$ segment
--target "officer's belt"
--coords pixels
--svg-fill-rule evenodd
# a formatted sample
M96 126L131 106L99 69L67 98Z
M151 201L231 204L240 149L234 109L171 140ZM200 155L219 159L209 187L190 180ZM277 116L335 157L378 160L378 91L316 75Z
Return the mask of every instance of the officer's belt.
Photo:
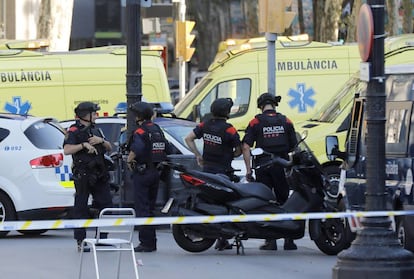
M137 163L136 167L138 168L147 169L152 169L157 167L159 163Z

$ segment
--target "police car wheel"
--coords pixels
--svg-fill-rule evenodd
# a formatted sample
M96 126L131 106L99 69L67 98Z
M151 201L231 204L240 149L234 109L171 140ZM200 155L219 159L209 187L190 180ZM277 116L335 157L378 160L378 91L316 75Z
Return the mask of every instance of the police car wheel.
M16 220L16 211L15 213L14 207L11 201L5 194L1 193L0 194L0 222L7 221L12 221ZM0 237L2 237L6 236L9 232L10 231L0 231Z

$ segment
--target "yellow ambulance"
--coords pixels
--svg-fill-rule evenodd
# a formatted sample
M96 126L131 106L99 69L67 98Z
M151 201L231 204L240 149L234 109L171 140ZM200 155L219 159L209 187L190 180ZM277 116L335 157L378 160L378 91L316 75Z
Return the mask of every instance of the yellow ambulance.
M16 40L0 39L0 49L14 49L29 50L44 51L48 51L48 46L49 48L50 43L48 39L23 40Z
M296 40L292 41L286 40L276 41L276 94L283 97L277 110L285 114L296 123L309 118L335 94L337 90L352 74L358 70L360 57L357 45L345 45L335 46L331 44ZM175 107L174 112L177 116L190 119L198 122L210 111L210 105L216 98L227 97L232 98L234 103L229 120L238 130L243 131L248 123L259 111L256 104L257 97L261 94L268 91L267 72L267 42L263 39L250 40L248 44L241 44L218 54L215 60L210 66L207 73Z
M298 132L308 130L308 136L306 141L311 147L314 153L329 175L339 180L339 165L343 162L339 160L328 161L325 151L325 135L337 135L341 147L344 147L346 135L349 127L351 116L351 111L355 95L360 94L366 91L367 83L360 80L360 75L358 71L336 92L334 96L309 119L300 123L296 123L295 127ZM386 39L384 44L385 58L385 65L388 66L414 62L414 34L406 34L400 36L390 37ZM397 87L401 85L396 81L392 86Z
M84 101L90 101L98 103L101 107L100 115L113 115L119 105L126 104L126 65L127 59L125 46L109 46L89 49L65 52L42 52L12 49L6 50L0 50L0 103L1 111L19 114L29 114L37 116L52 116L60 120L71 119L75 116L73 111L77 104ZM161 57L161 51L143 48L141 52L142 84L143 99L149 102L158 103L171 103L171 100L166 72Z

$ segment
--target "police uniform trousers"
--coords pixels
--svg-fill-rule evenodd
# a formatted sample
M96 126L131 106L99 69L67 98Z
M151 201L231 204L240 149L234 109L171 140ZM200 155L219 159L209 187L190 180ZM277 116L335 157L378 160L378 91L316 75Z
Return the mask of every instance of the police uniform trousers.
M281 205L285 203L288 198L289 194L289 186L286 180L284 168L274 165L268 168L260 169L256 170L256 181L260 182L266 185L274 191L276 198L277 202Z
M146 169L143 173L133 172L134 192L134 196L135 208L137 217L153 217L154 215L155 206L159 184L160 178L157 170L154 166ZM156 230L155 226L144 225L139 227L139 234L138 238L141 244L146 247L152 248L156 248Z
M100 211L105 208L112 207L112 199L110 191L110 186L108 180L105 178L99 178L95 184L91 187L88 181L88 175L84 175L81 179L75 179L74 183L76 191L73 212L73 219L86 219L91 218L89 211L88 203L89 195L91 194L93 198L93 203L96 208ZM74 238L77 240L83 240L86 236L86 228L75 228L74 231Z

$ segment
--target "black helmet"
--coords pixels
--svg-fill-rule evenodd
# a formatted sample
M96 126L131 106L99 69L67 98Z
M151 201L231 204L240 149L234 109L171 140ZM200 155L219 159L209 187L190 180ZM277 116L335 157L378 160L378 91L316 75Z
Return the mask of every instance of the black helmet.
M101 110L100 109L99 105L92 102L82 102L78 104L78 105L74 110L75 114L79 117L81 118L85 117L88 113L95 112L99 110Z
M257 106L259 109L263 107L264 105L269 104L274 105L272 106L277 106L281 99L281 96L275 96L269 93L264 93L260 95L257 100Z
M233 106L233 102L231 98L217 98L211 105L210 110L214 117L227 117L228 119L228 115L230 114L231 107Z
M130 108L135 114L139 119L146 120L150 120L152 117L154 113L153 107L151 104L144 102L136 102L130 106Z

